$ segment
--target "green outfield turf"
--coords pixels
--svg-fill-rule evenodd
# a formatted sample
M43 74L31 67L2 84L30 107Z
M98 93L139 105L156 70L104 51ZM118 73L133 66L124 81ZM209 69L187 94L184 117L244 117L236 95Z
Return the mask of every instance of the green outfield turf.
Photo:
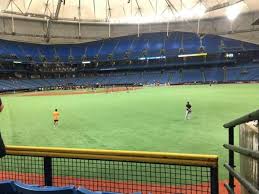
M126 150L160 151L184 153L215 154L219 155L220 159L220 179L226 178L227 172L222 168L223 162L227 160L227 151L221 146L227 142L227 130L222 127L225 122L257 109L259 94L259 85L253 84L250 85L246 84L239 85L222 85L182 86L151 88L146 88L134 91L103 94L90 94L78 95L30 97L15 95L1 97L5 105L5 110L0 116L0 127L6 144L13 145L40 146L49 146L83 148L121 149ZM184 120L185 108L186 101L190 101L193 106L193 112L192 119L188 121ZM55 108L59 109L61 116L60 125L55 129L52 122L52 113Z

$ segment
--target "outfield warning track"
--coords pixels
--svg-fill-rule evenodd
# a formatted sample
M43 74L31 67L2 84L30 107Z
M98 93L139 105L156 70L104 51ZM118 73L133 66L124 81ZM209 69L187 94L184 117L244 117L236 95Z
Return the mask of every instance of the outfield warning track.
M54 92L50 91L43 92L45 91L39 92L30 92L22 94L22 96L53 96L70 95L88 94L103 93L121 92L136 90L139 89L141 89L141 87L129 87L128 89L124 87L117 87L113 88L106 88L98 90L88 91L81 90L79 91L52 91Z

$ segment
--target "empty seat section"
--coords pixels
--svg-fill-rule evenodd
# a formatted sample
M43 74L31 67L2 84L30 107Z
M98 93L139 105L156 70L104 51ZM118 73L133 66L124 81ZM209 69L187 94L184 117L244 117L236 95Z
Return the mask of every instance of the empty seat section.
M159 82L162 84L170 82L170 76L171 76L170 72L163 72L161 75Z
M200 70L201 69L189 69L187 70L183 70L182 73L183 77L182 81L185 82L201 82L202 80L202 74Z
M175 71L171 73L172 75L170 76L172 76L170 80L170 83L173 84L179 84L181 82L181 78L179 72L180 71Z
M200 44L200 40L198 36L198 35L191 33L183 33L183 45L184 53L198 53L199 51Z
M226 73L227 71L227 81L238 81L240 80L241 72L241 67L228 67Z
M55 51L54 52L54 47L50 45L49 46L47 45L42 45L38 47L39 56L40 55L42 55L46 57L47 61L54 61Z
M5 41L3 45L3 46L6 50L6 54L10 54L15 55L19 58L23 57L24 55L24 54L20 48L20 46L19 48L20 43L11 41Z
M34 61L39 61L39 57L38 46L35 44L22 44L21 46L25 54L26 55L31 56Z
M57 45L55 46L54 47L54 48L56 52L55 54L60 57L60 60L66 62L64 61L68 61L68 57L70 56L70 47L71 49L70 45Z
M168 56L177 56L179 54L179 50L181 47L181 33L175 32L170 34L169 33L169 37L167 37L165 45L166 45L165 48L167 57Z
M210 53L218 53L220 50L221 40L218 36L212 35L206 35L203 39L202 43L205 49L205 52Z
M205 68L204 73L205 77L205 81L217 81L221 82L224 81L224 72L222 68L223 67L218 67L216 68Z
M103 41L103 44L101 49L100 50L99 55L100 55L99 59L100 61L104 61L109 60L108 57L111 53L112 54L115 48L118 43L118 40L114 39L110 39Z
M140 81L146 84L152 84L156 83L160 81L161 73L162 72L144 72L142 78L144 78Z
M164 46L165 38L165 34L163 33L155 33L157 34L149 35L148 38L149 42L148 43L148 56L152 57L161 56L161 53L160 52L162 48L164 48L165 44Z
M240 79L244 81L254 81L259 80L259 65L257 66L249 66L245 67L242 69L241 70Z
M124 59L125 55L125 52L129 50L133 41L134 41L134 37L132 36L128 37L123 37L120 39L118 44L114 51L114 55L113 58L117 60L120 60Z
M142 73L128 73L125 77L125 83L130 84L140 84L141 74Z
M81 61L83 55L86 55L87 46L86 46L82 44L78 45L71 45L71 49L72 49L71 53L75 61Z
M133 43L131 48L130 51L130 59L137 59L141 57L142 57L142 52L145 51L143 50L147 48L148 44L148 39L147 39L143 36L139 36L141 37L137 37Z
M91 42L87 44L87 47L86 56L90 58L88 59L92 59L97 55L98 55L100 50L101 50L103 43L103 41L99 41L95 42Z
M225 50L230 51L234 51L241 50L239 51L243 50L243 46L241 42L242 41L226 38L222 38L222 42L224 45Z

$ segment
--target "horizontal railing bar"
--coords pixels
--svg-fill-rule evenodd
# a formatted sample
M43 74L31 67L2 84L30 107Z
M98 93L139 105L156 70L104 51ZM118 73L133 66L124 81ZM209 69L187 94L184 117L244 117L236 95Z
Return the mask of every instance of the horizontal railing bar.
M218 156L214 155L176 154L178 153L153 152L131 151L102 150L88 149L80 149L58 148L35 147L15 146L6 146L7 154L12 155L17 155L45 157L73 158L82 159L98 159L103 160L124 161L141 162L156 163L175 164L186 165L205 166L216 167L218 163Z
M159 158L139 157L116 156L92 155L94 154L83 154L55 153L32 152L26 152L10 151L6 152L8 153L6 154L11 155L22 156L20 155L27 156L43 157L60 158L64 158L83 159L87 159L92 160L90 159L103 160L120 161L137 162L154 163L169 164L188 165L195 166L199 166L216 167L217 166L215 162L204 161L198 160L169 159Z
M224 183L224 186L227 190L229 194L235 194L235 193L230 187L228 184Z
M6 150L9 151L27 151L32 152L53 153L60 153L81 154L90 154L111 156L122 156L143 157L161 158L174 159L188 159L213 161L217 161L219 156L215 155L210 155L192 154L176 153L162 152L158 152L136 151L131 151L113 150L91 149L79 149L67 148L45 147L41 147L19 146L6 146Z
M235 177L247 191L253 194L259 194L259 190L255 189L257 188L255 187L248 181L244 178L231 167L227 164L224 164L224 167L229 171L231 175Z
M228 149L241 154L252 158L255 159L259 160L259 151L256 151L241 147L228 144L224 144L223 146L227 149Z
M245 115L241 117L231 121L223 125L224 128L229 128L234 127L243 123L244 123L255 120L259 120L259 110L257 110L253 112Z

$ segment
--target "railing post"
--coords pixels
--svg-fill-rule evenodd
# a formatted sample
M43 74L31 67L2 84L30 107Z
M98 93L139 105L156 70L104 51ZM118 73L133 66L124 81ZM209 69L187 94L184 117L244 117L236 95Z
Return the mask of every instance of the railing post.
M219 193L218 186L218 166L214 167L211 167L211 194L217 194Z
M235 168L234 159L234 152L233 150L229 150L229 166L233 168L233 169ZM229 130L229 143L230 145L234 145L234 127L230 127ZM230 188L234 191L234 186L235 188L234 181L234 177L229 171L229 184Z
M44 176L45 186L52 186L52 161L50 157L44 157Z

